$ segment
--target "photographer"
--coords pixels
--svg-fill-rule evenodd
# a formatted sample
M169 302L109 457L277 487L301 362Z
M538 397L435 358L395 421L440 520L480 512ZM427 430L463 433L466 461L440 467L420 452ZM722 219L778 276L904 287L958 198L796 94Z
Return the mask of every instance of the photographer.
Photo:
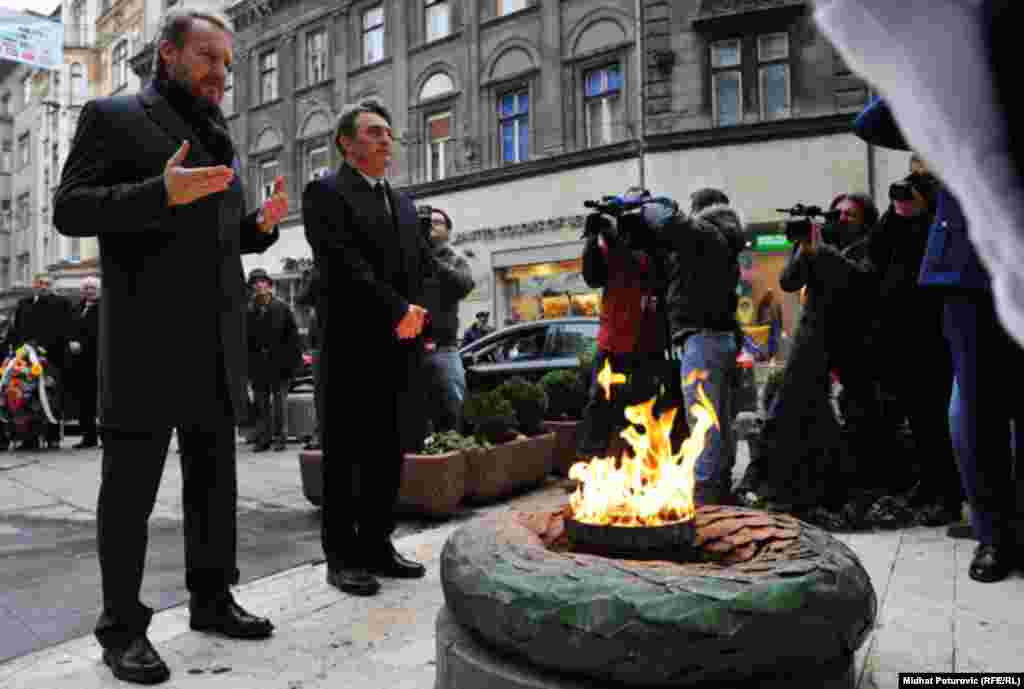
M843 386L845 426L853 454L863 461L870 457L879 421L879 403L869 350L869 327L877 284L868 256L868 234L878 220L878 209L867 194L855 193L836 196L825 216L829 222L822 228L808 220L791 221L786 228L796 245L779 279L781 288L789 293L806 290L807 300L779 390L771 403L760 440L759 461L750 464L739 491L801 508L839 497L845 482L831 472L840 454L840 434L831 405L831 371L837 371Z
M581 428L578 434L578 452L585 457L608 456L611 439L627 426L625 407L651 399L658 393L658 371L665 361L665 328L658 306L658 272L654 258L640 247L635 234L621 231L606 214L594 213L587 218L585 232L586 241L582 258L584 280L589 287L603 287L597 351ZM607 361L614 372L626 375L628 384L613 387L611 400L606 399L604 389L597 383L597 376ZM624 198L629 199L644 193L631 188Z
M931 519L935 524L959 520L963 494L953 453L948 420L953 374L952 356L943 334L943 295L940 291L920 285L918 279L936 209L938 182L931 174L913 173L890 188L891 204L869 242L869 256L880 280L880 304L877 337L880 351L887 355L880 360L883 390L896 399L896 423L907 417L922 471L921 480L911 499L914 506L931 508Z
M458 305L475 287L468 261L449 247L452 224L450 217L442 209L425 206L419 209L423 229L432 249L431 260L425 275L421 303L431 315L430 322L425 331L426 356L424 361L428 400L428 410L433 432L461 429L462 404L466 393L466 376L458 350Z
M703 189L691 195L691 215L673 214L663 220L650 217L645 209L646 224L657 233L658 242L665 254L666 280L666 304L672 343L679 357L683 399L687 411L700 402L696 393L700 383L718 415L719 426L709 431L705 448L696 465L695 501L700 505L730 501L736 446L733 424L733 400L736 383L736 358L741 335L736 316L740 270L738 257L746 244L740 219L723 192L716 189ZM690 376L699 372L704 376Z

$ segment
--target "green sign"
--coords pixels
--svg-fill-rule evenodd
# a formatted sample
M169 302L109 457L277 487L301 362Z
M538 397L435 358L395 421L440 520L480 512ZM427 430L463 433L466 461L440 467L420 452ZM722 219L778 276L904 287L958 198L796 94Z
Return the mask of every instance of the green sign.
M753 249L758 252L775 252L791 250L794 245L787 240L784 234L768 234L762 235L756 237Z

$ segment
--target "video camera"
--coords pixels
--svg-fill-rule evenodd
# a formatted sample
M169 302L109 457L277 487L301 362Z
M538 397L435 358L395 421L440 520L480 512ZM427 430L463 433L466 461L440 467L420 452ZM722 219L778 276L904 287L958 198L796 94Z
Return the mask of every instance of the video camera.
M429 205L421 205L417 207L417 217L420 223L421 229L429 240L432 227L432 221L433 207Z
M793 243L810 240L813 230L811 219L817 217L823 218L826 223L833 223L838 221L841 215L840 211L836 210L830 211L825 211L819 206L805 206L801 204L797 204L787 209L777 209L777 212L785 213L795 219L788 220L785 225L785 235L787 240Z
M661 196L654 197L648 192L641 194L614 196L602 196L600 201L589 200L584 202L584 207L598 213L617 219L618 235L628 239L633 248L642 250L653 249L657 246L655 232L677 213L677 203L670 198ZM583 238L593 234L598 223L587 223L584 230Z

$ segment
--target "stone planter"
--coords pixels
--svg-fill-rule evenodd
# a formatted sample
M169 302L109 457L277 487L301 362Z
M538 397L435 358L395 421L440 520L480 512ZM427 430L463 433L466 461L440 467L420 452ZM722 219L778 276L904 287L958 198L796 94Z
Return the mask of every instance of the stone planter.
M316 428L316 417L313 393L290 393L287 398L286 428L288 435L296 438L301 441L306 441L314 436Z
M396 511L431 516L448 516L454 513L465 496L468 467L467 452L455 452L441 455L424 455L406 454L402 480ZM304 495L313 505L320 506L323 498L322 481L322 452L318 450L300 452L299 457L301 481Z
M322 501L322 475L321 471L322 455L321 450L306 450L299 453L300 472L303 491L306 498L315 506L320 506Z
M561 476L566 476L571 465L577 461L577 440L576 431L580 420L545 420L543 424L546 431L556 434L548 464L548 472Z
M445 517L454 514L465 496L468 468L468 451L456 451L437 455L406 454L403 468L401 485L397 507L397 512L438 517Z
M468 472L466 484L466 499L476 503L489 502L541 483L548 472L549 458L555 443L556 433L548 433L543 435L521 438L499 445L487 450L473 450L468 453Z

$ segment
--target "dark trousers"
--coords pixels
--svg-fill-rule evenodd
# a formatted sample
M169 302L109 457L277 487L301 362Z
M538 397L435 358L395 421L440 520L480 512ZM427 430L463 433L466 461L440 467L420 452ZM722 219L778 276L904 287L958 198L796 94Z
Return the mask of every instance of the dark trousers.
M329 349L321 350L319 369L321 390L319 416L322 453L322 476L323 490L321 538L327 564L331 570L363 565L386 546L396 526L394 511L399 492L404 454L422 445L426 428L422 357L410 354L411 347L422 346L418 338L413 345L394 346L394 351L382 352L380 360L374 362L375 371L388 371L392 376L380 376L371 384L349 383L345 378L349 372L344 358L339 359L338 375L332 387L330 378Z
M83 441L92 442L97 441L98 375L96 353L91 354L84 354L82 360L75 363L74 394L79 403L79 423L81 428Z
M1020 460L1024 451L1024 414L1015 387L1024 364L1024 350L1013 340L1000 323L990 294L947 297L945 309L945 334L952 350L959 396L951 417L963 487L971 507L973 529L982 544L1000 544L1013 541L1011 523L1017 511L1014 480L1014 441L1010 426L1016 436L1016 482L1024 482L1024 463Z
M918 457L922 462L920 496L951 505L959 505L963 499L963 492L952 444L948 419L953 377L953 362L949 347L941 333L941 323L937 321L933 329L930 318L911 328L895 331L889 340L890 348L886 351L888 374L883 381L897 400L899 408L906 413ZM937 319L941 318L941 312L936 312Z
M290 381L252 381L256 409L259 416L257 427L257 443L269 443L274 440L285 441L287 437L286 430L286 404Z
M153 611L139 601L148 539L148 519L153 509L173 428L134 432L102 429L103 450L102 477L97 509L99 558L102 578L103 613L94 632L104 648L117 648L147 629ZM233 418L215 416L210 420L177 428L181 455L187 589L198 597L217 595L238 582L239 574L236 564L236 506L237 500L235 430Z

